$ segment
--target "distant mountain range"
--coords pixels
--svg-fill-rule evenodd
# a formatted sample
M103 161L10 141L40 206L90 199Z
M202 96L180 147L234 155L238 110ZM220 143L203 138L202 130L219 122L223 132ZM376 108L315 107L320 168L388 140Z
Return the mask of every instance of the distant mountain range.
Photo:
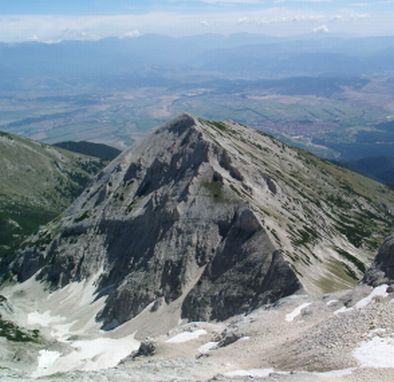
M227 36L213 35L203 35L177 38L155 35L147 35L130 39L120 39L112 38L95 41L66 41L52 44L38 43L0 44L0 70L2 74L0 81L1 89L26 88L35 83L45 87L56 88L64 86L64 81L70 84L88 84L111 89L120 89L132 86L165 86L174 87L207 79L236 78L240 79L279 78L299 76L371 76L378 72L381 76L394 74L394 44L391 37L347 38L324 36L308 36L293 38L269 38L257 35L240 34Z

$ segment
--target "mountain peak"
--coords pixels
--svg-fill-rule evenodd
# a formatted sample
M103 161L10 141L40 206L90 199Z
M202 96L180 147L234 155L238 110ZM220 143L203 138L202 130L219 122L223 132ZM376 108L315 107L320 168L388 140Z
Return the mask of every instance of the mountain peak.
M183 133L186 129L196 126L198 122L198 120L191 115L187 113L182 113L171 120L166 124L164 125L163 129L167 129L173 132Z
M12 267L21 281L33 276L56 287L62 287L73 281L81 281L98 275L96 293L107 295L105 306L98 316L108 330L136 316L150 304L156 306L174 306L182 317L195 320L225 319L235 314L246 312L304 288L311 292L323 292L352 286L361 278L362 268L374 250L357 222L363 216L370 221L371 237L378 241L388 227L387 209L381 204L394 205L394 194L378 184L322 161L313 156L292 148L237 123L208 121L182 114L118 157L106 168L65 213L63 218L46 227L27 244Z

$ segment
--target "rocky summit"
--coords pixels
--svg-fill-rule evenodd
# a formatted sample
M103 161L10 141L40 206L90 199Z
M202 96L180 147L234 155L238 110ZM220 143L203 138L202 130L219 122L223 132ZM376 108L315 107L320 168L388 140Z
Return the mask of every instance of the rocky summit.
M124 152L102 171L84 192L60 218L41 229L38 234L26 241L8 272L21 282L34 276L54 290L69 284L93 278L96 298L106 297L104 306L96 316L105 329L112 329L136 316L147 308L153 311L177 301L181 317L191 320L223 320L302 290L315 294L354 286L360 280L378 245L391 228L394 193L384 186L281 143L268 136L234 122L211 122L184 114L159 129L135 146Z

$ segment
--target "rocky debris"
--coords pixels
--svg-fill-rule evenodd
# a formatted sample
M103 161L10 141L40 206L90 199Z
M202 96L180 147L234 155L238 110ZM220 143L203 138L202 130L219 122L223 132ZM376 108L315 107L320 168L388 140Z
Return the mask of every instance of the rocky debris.
M129 358L134 359L140 357L146 357L153 356L156 352L156 344L152 340L146 339L145 341L141 342L139 349L131 354Z
M367 272L363 280L366 283L373 286L378 286L382 284L389 283L394 283L394 231L385 241L380 248L372 266Z
M244 337L245 336L240 333L232 330L230 331L225 330L221 337L222 337L219 342L217 346L219 348L225 347L230 345L234 343Z
M269 190L275 195L278 193L278 187L274 180L270 177L266 175L265 174L264 179L267 184Z
M394 334L393 301L387 298L380 302L376 301L363 309L336 316L332 313L337 307L327 305L327 301L342 300L343 291L334 295L327 295L324 299L309 297L311 314L291 323L285 321L285 316L307 299L305 295L297 295L281 300L279 304L266 306L253 312L249 315L240 315L222 323L181 323L166 336L145 339L141 345L139 350L126 358L115 368L107 370L85 371L72 371L42 378L43 381L54 381L63 382L76 380L81 381L147 381L151 382L176 381L248 381L252 380L284 382L361 382L378 381L391 382L394 374L394 369L373 369L359 368L356 359L352 357L353 350L363 342L375 337L386 339ZM179 342L168 345L167 339L182 333L193 332L203 328L208 332L205 336L191 341ZM10 382L22 380L28 382L32 382L32 378L22 375L11 376L11 370L0 369L0 379ZM364 298L371 289L364 286L357 290L357 296ZM213 344L215 340L212 352L197 355L202 347ZM4 349L0 347L0 356ZM231 374L239 376L229 378Z
M7 298L2 295L0 295L0 318L1 316L1 311L5 312L3 313L9 313L7 314L13 313L13 309Z
M321 322L308 329L300 338L287 342L272 356L271 360L275 362L280 369L293 370L321 371L330 370L339 370L357 366L357 363L352 356L352 351L359 343L368 339L371 332L380 333L387 335L394 333L394 323L392 319L394 314L394 307L393 303L388 301L385 303L376 299L371 305L359 310L355 310L336 316L328 316ZM279 352L283 352L281 356Z

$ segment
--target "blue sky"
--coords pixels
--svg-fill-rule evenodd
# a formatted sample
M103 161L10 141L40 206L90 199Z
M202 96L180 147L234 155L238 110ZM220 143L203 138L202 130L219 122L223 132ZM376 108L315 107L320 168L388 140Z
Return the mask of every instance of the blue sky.
M0 0L0 6L1 14L19 14L44 14L61 15L72 14L76 15L99 14L109 14L140 13L155 11L201 11L258 10L281 6L290 9L298 10L303 9L309 10L312 9L323 11L324 10L334 10L347 7L376 9L377 7L382 10L394 8L394 3L390 0L373 0L369 1L361 0L348 1L340 0L160 0L59 0Z
M66 39L98 39L111 36L124 37L133 37L148 33L166 34L175 36L206 33L219 33L226 34L244 32L283 36L311 33L327 33L349 35L394 35L394 0L355 0L351 1L337 0L160 0L0 0L0 40L10 42L32 40L54 42Z

